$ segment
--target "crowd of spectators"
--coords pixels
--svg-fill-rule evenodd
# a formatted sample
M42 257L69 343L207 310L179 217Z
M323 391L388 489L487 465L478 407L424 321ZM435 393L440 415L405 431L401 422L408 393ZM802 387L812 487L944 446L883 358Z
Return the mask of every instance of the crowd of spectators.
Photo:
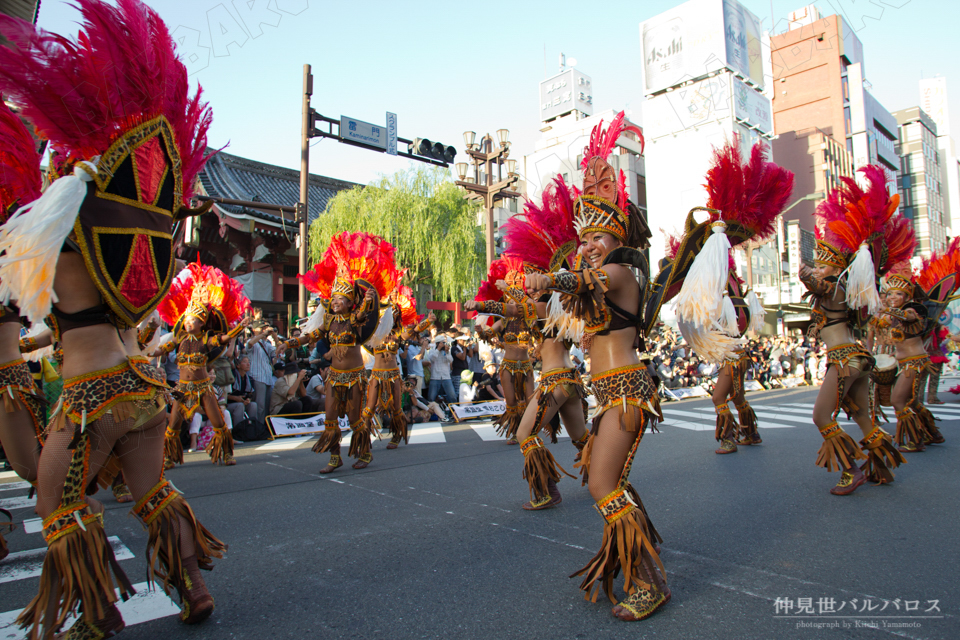
M746 374L746 380L755 380L767 389L783 386L789 381L790 386L820 384L826 364L825 358L826 350L824 344L796 333L788 337L763 337L748 340L745 349L750 361ZM652 332L647 342L648 353L653 367L663 386L669 389L687 388L697 386L710 387L717 377L718 369L716 364L703 361L687 346L679 333L665 325Z

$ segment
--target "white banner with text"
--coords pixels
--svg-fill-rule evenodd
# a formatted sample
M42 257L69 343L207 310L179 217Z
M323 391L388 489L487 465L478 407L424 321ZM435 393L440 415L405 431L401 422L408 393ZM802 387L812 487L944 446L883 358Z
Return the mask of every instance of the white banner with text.
M507 409L504 401L491 401L471 404L450 404L449 407L456 417L457 421L486 417L499 416Z

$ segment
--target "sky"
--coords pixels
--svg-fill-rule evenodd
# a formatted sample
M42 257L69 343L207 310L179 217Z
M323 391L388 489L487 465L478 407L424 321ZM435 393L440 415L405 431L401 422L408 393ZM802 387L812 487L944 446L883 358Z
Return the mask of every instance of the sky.
M474 130L480 136L504 128L510 130L511 155L521 161L540 137L538 82L558 72L560 52L577 59L577 68L593 78L594 110L625 109L633 121L643 122L641 23L680 3L676 0L588 3L563 0L466 3L398 0L349 3L308 0L152 0L147 3L163 17L178 44L194 83L200 83L215 115L208 142L217 148L226 144L228 153L299 170L303 64L311 64L314 77L313 107L322 115L337 118L344 115L383 125L387 110L396 113L400 138L424 137L456 147L463 162L463 131ZM815 3L824 15L842 13L863 43L866 73L875 97L890 111L920 104L918 79L937 75L946 76L952 122L960 124L960 58L956 55L954 30L960 16L960 3L940 0L823 0ZM342 144L335 140L318 138L311 141L310 172L364 184L419 163ZM78 32L79 12L64 0L42 0L38 26L71 37ZM786 30L787 13L804 6L803 0L744 0L744 4L777 34Z

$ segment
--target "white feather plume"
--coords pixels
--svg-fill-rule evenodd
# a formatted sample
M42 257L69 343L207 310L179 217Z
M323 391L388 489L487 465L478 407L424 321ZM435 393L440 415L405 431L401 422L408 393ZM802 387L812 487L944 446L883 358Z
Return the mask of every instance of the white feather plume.
M725 226L721 223L712 223L712 232L692 264L674 304L674 309L679 320L686 322L708 327L713 325L722 312L722 299L728 278L730 242L725 233Z
M25 361L38 362L43 358L48 358L53 357L54 349L52 344L27 353L23 353L22 356ZM33 324L29 330L22 338L37 338L45 332L50 331L43 322L38 322Z
M307 334L323 327L325 319L325 305L321 302L307 320L301 328L302 334Z
M373 346L380 346L389 336L393 329L394 323L394 315L392 306L387 306L382 310L377 328L366 344Z
M868 313L872 315L880 310L880 300L876 285L875 268L869 246L865 243L860 245L847 271L846 296L846 304L852 309L859 309L867 306Z
M5 304L15 299L22 313L33 323L41 322L57 299L53 287L57 261L64 241L72 230L80 208L87 194L87 185L94 177L78 165L72 175L64 176L50 185L39 199L20 208L0 230L0 299ZM97 169L93 163L79 163L95 174Z
M736 357L736 351L744 346L745 339L728 335L715 323L710 327L679 321L678 328L689 346L702 358L706 361L719 364Z
M746 300L749 310L750 315L749 330L755 332L760 332L765 324L765 310L760 301L755 291L751 289L748 294Z

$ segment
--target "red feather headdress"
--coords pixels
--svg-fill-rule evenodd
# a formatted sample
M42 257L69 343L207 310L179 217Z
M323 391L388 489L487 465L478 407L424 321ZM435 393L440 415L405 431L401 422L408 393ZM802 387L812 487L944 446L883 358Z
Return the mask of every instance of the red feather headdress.
M423 317L417 314L416 301L412 289L407 286L403 285L398 287L394 294L396 303L400 309L401 319L401 326L408 326L417 324Z
M251 303L244 293L243 285L216 268L198 263L189 263L173 280L169 291L157 308L158 313L163 321L174 326L186 313L195 311L196 315L205 321L208 310L215 309L222 312L229 325L235 325L250 308Z
M712 222L720 220L736 222L747 231L748 236L734 238L740 242L754 237L765 238L774 233L776 218L783 210L792 193L794 178L793 173L767 160L767 149L765 144L758 142L752 148L749 162L744 162L738 142L734 140L713 151L713 163L706 175L706 188L709 196L708 207L717 210L709 215Z
M497 302L503 299L503 292L495 285L498 281L506 279L508 269L505 259L497 259L491 263L486 280L481 282L477 294L474 299L477 301L490 301Z
M42 179L40 168L41 159L36 147L36 143L18 116L9 110L6 104L0 101L0 224L6 221L8 215L14 208L34 201L41 196Z
M394 261L395 248L379 236L363 232L350 233L345 231L332 237L329 245L320 262L304 275L300 277L306 288L328 301L333 294L344 295L353 299L356 281L361 280L372 286L383 300L395 289L399 278L399 273Z
M948 247L947 251L942 254L933 253L931 256L923 258L920 270L913 280L927 293L939 282L952 275L956 276L960 270L960 236L953 239ZM960 278L956 283L960 287ZM958 287L954 286L954 291Z

